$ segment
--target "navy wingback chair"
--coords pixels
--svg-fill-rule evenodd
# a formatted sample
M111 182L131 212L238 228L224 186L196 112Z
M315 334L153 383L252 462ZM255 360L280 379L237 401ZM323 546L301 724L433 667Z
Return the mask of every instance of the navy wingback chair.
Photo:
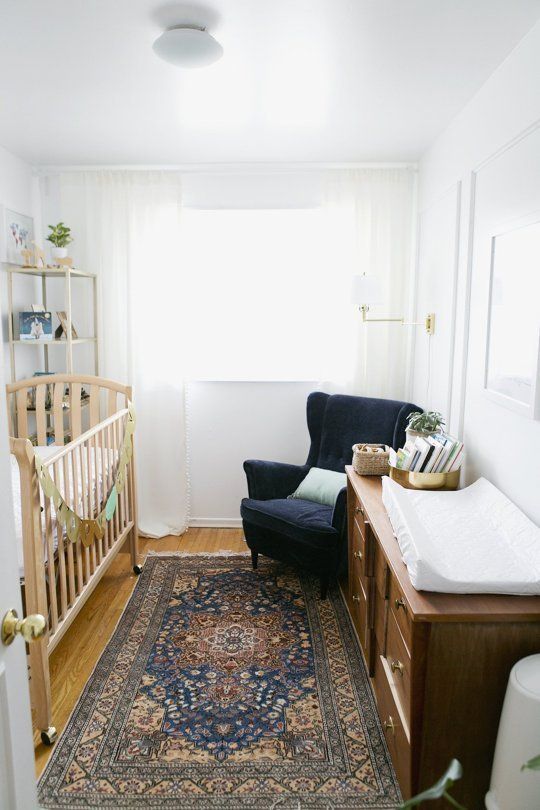
M410 412L422 410L413 404L399 401L313 392L307 398L307 420L311 444L306 464L301 465L255 460L244 461L249 497L242 500L241 513L246 541L251 551L253 567L257 568L258 553L312 572L321 578L321 598L325 598L330 580L336 576L341 565L346 559L347 510L346 505L346 487L341 490L334 507L299 499L288 499L313 466L340 472L352 461L352 445L357 442L384 443L396 449L404 444L406 421Z

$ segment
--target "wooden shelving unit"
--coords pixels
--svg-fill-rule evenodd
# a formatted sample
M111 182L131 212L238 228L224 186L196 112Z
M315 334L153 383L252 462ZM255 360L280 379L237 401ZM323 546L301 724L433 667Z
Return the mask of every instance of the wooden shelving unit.
M36 268L4 263L3 267L7 274L8 290L8 336L10 351L11 377L13 383L16 379L16 349L20 346L38 346L43 349L44 370L49 372L49 346L65 345L65 371L70 374L74 373L73 345L90 344L94 346L94 370L97 377L99 373L98 330L98 310L97 279L96 275L72 268ZM64 279L64 308L66 313L68 333L66 337L49 341L28 341L15 338L13 303L13 283L15 275L23 275L41 280L41 293L43 306L47 311L47 279ZM74 279L88 280L92 285L93 309L93 335L88 337L81 337L73 338L71 331L72 319L72 283Z

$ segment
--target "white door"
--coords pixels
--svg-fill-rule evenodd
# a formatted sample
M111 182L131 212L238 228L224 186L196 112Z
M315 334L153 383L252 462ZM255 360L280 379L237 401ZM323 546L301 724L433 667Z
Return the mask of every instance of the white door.
M17 636L10 646L0 645L0 810L34 810L37 806L31 720L25 646L22 636ZM11 491L11 476L6 413L3 359L0 355L0 625L5 614L11 609L15 609L20 618L22 614L21 597L15 546L15 537Z

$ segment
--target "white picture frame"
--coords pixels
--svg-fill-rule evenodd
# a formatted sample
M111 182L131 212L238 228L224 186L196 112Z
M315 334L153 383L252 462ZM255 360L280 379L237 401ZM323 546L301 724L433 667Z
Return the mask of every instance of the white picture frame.
M0 246L0 258L2 262L19 265L23 265L23 259L20 251L24 249L33 249L34 233L34 222L33 217L17 212L6 206L2 206L0 220L1 233Z
M491 236L488 316L484 379L484 392L492 401L531 419L540 419L540 211L536 214L498 229Z

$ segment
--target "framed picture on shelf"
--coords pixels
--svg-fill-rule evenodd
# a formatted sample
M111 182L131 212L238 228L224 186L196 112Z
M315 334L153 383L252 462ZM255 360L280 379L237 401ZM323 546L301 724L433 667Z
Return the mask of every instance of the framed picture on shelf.
M60 340L63 336L67 337L68 331L68 324L67 313L64 311L57 311L57 315L59 319L60 323L55 332L55 338ZM73 339L77 339L78 335L73 323L71 323L71 334Z
M5 262L22 266L24 262L21 251L26 250L33 250L34 230L34 223L32 217L16 212L6 207L3 207L0 219L1 234L0 255L0 259Z
M42 312L24 311L19 313L19 332L21 341L42 342L48 342L52 341L52 316L51 312Z

